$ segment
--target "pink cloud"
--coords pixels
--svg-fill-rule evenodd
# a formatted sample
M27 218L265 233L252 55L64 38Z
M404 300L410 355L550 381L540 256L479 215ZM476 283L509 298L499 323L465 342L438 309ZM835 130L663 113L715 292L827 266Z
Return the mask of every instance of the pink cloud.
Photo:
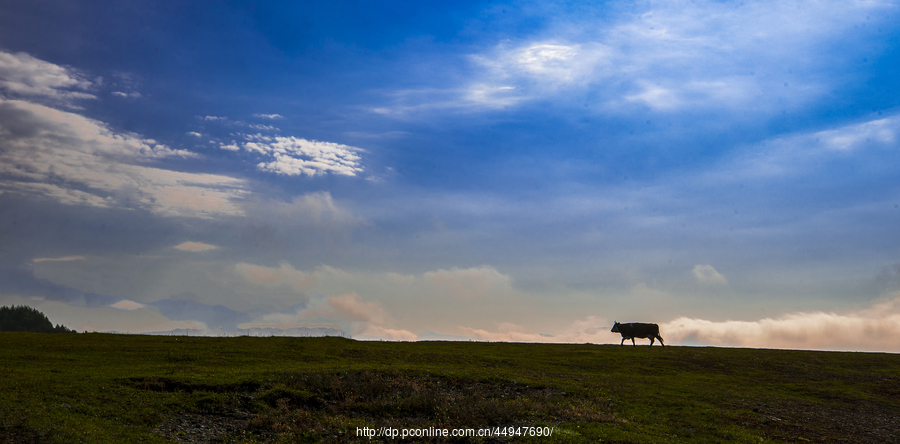
M299 292L316 285L317 281L315 275L298 270L286 262L282 262L278 268L261 266L244 263L238 263L235 267L237 274L247 281L256 284L270 287L287 286Z
M775 318L767 318L754 321L713 321L684 317L679 318L660 326L663 336L672 343L687 342L695 344L723 346L826 350L856 350L900 352L900 301L899 297L877 303L866 309L848 313L804 312L785 314Z

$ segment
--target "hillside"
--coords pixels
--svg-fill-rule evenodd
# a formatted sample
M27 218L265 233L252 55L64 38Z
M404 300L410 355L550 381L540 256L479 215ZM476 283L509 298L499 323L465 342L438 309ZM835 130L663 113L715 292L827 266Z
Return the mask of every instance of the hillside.
M494 438L425 438L403 442L748 442L900 442L900 355L886 354L680 347L452 342L361 342L341 338L175 337L99 334L46 335L14 332L0 335L0 412L0 443L237 442L394 442L398 440L356 437L362 428L421 429L491 428ZM550 437L509 436L509 432L530 434L552 432Z

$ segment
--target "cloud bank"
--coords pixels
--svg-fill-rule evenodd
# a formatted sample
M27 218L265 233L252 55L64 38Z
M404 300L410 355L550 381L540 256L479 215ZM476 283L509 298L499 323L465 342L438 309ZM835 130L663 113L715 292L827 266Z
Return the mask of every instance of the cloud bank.
M271 313L256 317L250 322L238 325L239 329L268 329L285 330L327 328L339 327L343 331L350 333L354 338L368 339L404 340L408 341L417 340L417 335L406 330L387 328L387 324L394 321L378 302L365 301L355 293L346 293L327 297L318 297L291 313Z
M611 324L607 319L597 316L588 316L573 322L560 333L554 334L528 332L525 327L512 323L500 323L496 330L477 329L463 326L459 326L459 331L464 335L480 341L515 342L554 343L607 343L611 340L610 332Z
M774 318L767 318L756 321L726 321L720 322L684 317L660 325L663 336L670 344L705 345L739 347L827 350L855 350L900 352L900 343L897 339L900 335L900 294L896 298L878 303L866 309L845 314L820 312L804 312L787 314Z

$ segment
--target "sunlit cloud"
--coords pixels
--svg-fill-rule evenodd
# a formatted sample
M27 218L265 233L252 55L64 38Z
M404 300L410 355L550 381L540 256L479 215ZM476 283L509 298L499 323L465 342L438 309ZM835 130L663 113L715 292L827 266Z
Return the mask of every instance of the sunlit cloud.
M468 311L469 304L478 304L482 311L475 316L481 320L488 313L502 313L507 305L516 299L510 277L490 267L441 269L414 275L350 271L323 265L311 270L299 270L286 262L275 266L268 266L240 263L235 266L235 275L240 278L240 285L251 285L247 290L257 294L257 302L262 303L265 298L281 301L276 307L300 306L295 313L274 313L265 323L260 317L251 322L258 327L275 319L296 319L286 324L304 324L313 323L326 324L343 323L343 329L354 337L410 340L414 335L393 336L374 328L414 331L420 327L418 322L407 324L401 321L410 318L412 306L423 306L444 315L447 319L442 320L442 328L454 327L454 318ZM388 313L388 306L403 313L403 319L395 321Z
M365 340L378 339L392 341L415 341L419 336L407 330L399 329L390 329L375 325L368 324L354 335L355 338L363 339Z
M76 114L22 101L0 99L0 139L6 148L0 155L0 188L17 193L44 196L66 204L105 207L144 207L160 215L206 217L218 214L241 214L235 202L247 194L245 181L221 175L176 172L146 165L157 159L195 157L190 151L172 149L151 139L115 132L102 123Z
M355 293L345 293L326 297L321 296L313 299L294 312L286 313L282 312L264 314L255 318L249 322L238 325L239 329L260 328L286 330L321 328L339 328L355 337L363 339L416 340L416 335L406 330L391 328L387 325L394 322L390 315L377 302L364 300Z
M173 149L152 139L115 131L103 123L77 114L22 100L11 100L0 96L0 140L4 147L0 155L0 189L13 193L50 198L64 204L103 207L146 208L160 215L206 217L216 214L240 214L233 201L246 194L244 181L223 176L177 172L151 166L153 162L162 159L197 157L189 151ZM0 88L23 96L42 96L59 99L90 98L94 96L68 92L66 88L88 88L92 83L80 79L70 70L35 58L23 53L15 54L0 52Z
M900 352L900 343L896 340L900 335L900 296L895 299L879 302L866 309L842 314L833 312L803 312L786 314L773 318L767 318L754 321L713 321L686 317L682 317L661 325L661 332L668 342L694 345L831 350L860 350Z
M52 262L64 262L84 260L85 256L80 255L76 256L69 256L53 258L36 258L32 260L33 263Z
M356 293L349 293L329 297L327 300L329 306L333 309L336 316L345 321L358 322L370 322L376 325L384 325L387 315L380 305L374 302L369 302L363 301Z
M611 323L604 318L596 316L588 316L573 322L562 331L555 334L528 332L525 327L511 323L500 323L495 330L478 329L460 326L459 331L464 335L476 340L487 341L515 342L554 343L608 343L615 337L610 334Z
M199 242L187 241L178 245L173 247L173 248L184 251L197 252L213 250L218 248L217 246L203 243Z
M74 89L86 90L92 87L92 83L73 70L41 60L23 52L13 54L8 52L0 51L0 88L16 95L44 97L66 100L71 99L95 99L94 95L79 91L70 91Z
M127 93L119 91L115 91L111 93L111 94L118 97L127 98L139 98L143 96L141 94L137 92L133 92Z
M839 151L852 151L868 147L873 148L888 145L896 146L897 133L900 129L900 117L894 116L889 118L881 118L833 130L822 131L815 134L816 139L821 141L828 149Z
M316 285L317 280L315 274L301 271L296 269L286 262L282 262L278 267L268 267L244 263L239 263L235 265L235 272L247 282L267 287L286 287L290 288L296 292L301 293L310 288Z
M893 8L891 2L832 2L804 8L781 2L758 2L735 6L729 3L703 2L667 2L636 6L634 12L618 13L612 8L599 8L605 16L562 17L548 11L552 19L545 29L517 40L505 39L496 45L468 56L476 69L460 83L439 91L422 90L418 95L405 94L391 107L373 107L373 112L407 118L412 110L431 109L475 111L528 104L537 100L577 106L582 104L571 97L584 97L593 112L616 113L648 107L659 112L720 109L732 112L772 114L806 105L848 79L830 78L817 74L827 66L848 61L835 58L821 48L838 43L855 30L847 17L873 14ZM761 67L786 67L776 72Z
M240 148L233 140L231 144L220 143L220 144L219 148L224 150L231 151L238 151L241 149Z
M892 150L898 148L897 135L900 131L900 116L892 115L883 117L877 117L858 123L853 123L826 130L799 132L765 140L753 145L744 147L703 174L705 183L720 183L795 177L820 169L829 162L846 161L848 155L878 150Z
M465 299L476 299L506 297L510 296L512 292L512 282L510 277L502 274L493 268L488 266L464 269L454 268L447 270L441 269L424 273L422 277L435 292L456 298Z
M116 303L109 305L112 307L121 310L133 311L145 307L145 305L131 300L124 299Z
M245 143L244 148L248 151L254 152L271 157L272 161L259 163L258 168L263 171L267 171L285 175L298 175L317 176L331 173L339 175L354 176L363 171L358 153L363 149L337 143L316 141L293 137L276 137L269 139L259 137L253 142Z
M472 56L474 61L488 69L496 80L517 83L522 76L537 83L538 90L582 84L592 80L600 67L608 63L609 49L598 43L531 42L523 46L516 47L505 44L500 45L491 53Z
M698 283L708 285L728 285L728 280L710 265L696 265L692 270L694 277Z

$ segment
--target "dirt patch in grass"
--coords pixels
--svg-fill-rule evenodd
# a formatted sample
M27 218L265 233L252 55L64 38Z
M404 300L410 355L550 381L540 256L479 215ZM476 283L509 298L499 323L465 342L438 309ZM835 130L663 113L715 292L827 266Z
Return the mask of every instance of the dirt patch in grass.
M846 403L835 405L806 403L797 401L776 400L770 401L744 404L745 412L737 417L737 421L742 427L759 430L767 438L784 442L851 443L900 443L900 416L896 410L868 403Z
M43 444L49 442L49 441L36 431L21 425L4 425L0 424L0 444Z
M258 443L264 443L273 442L274 438L270 433L257 430L251 431L249 426L252 415L246 412L229 415L183 413L169 417L155 428L160 435L167 439L186 444L241 443L253 442Z
M510 381L484 381L408 372L347 371L316 373L285 373L276 376L272 384L246 394L256 402L247 410L236 404L227 415L228 407L201 414L194 412L173 415L156 429L164 437L181 442L230 442L245 441L268 442L276 438L280 442L355 441L357 427L429 428L473 428L507 426L532 426L575 421L610 422L617 421L605 401L570 394L556 388L531 386ZM144 386L149 390L159 390L159 380ZM182 387L177 381L166 381L164 387ZM434 443L443 441L430 438Z
M159 392L180 392L191 393L199 391L221 393L230 393L251 392L256 390L260 387L260 383L253 381L249 381L232 384L208 384L195 382L183 381L172 378L158 377L136 377L127 380L136 387L145 390L149 390Z

